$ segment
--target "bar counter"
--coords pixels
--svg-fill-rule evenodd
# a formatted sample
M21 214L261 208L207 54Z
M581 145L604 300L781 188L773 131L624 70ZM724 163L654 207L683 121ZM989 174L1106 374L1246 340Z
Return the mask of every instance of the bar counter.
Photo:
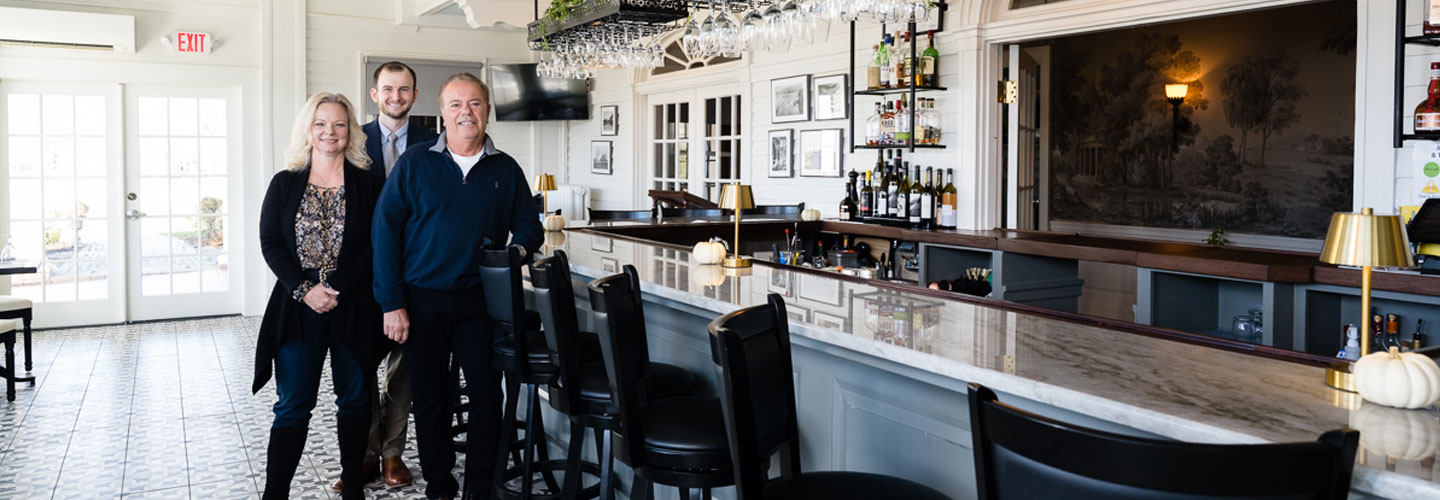
M1440 410L1406 411L1358 403L1354 396L1325 387L1323 368L1134 333L1061 317L948 298L761 262L738 272L690 263L688 249L600 232L605 223L549 234L543 253L565 250L577 280L586 281L618 272L623 264L635 264L641 276L653 360L679 364L696 372L715 389L705 323L727 312L764 302L767 292L785 295L793 338L802 449L807 470L863 470L896 475L928 484L959 499L975 496L965 388L972 381L999 391L1001 400L1041 414L1113 432L1204 443L1255 443L1315 440L1324 431L1352 426L1363 433L1352 485L1355 498L1440 498L1432 469L1440 437ZM683 227L684 221L667 221L661 225ZM582 310L589 311L584 298L576 296Z

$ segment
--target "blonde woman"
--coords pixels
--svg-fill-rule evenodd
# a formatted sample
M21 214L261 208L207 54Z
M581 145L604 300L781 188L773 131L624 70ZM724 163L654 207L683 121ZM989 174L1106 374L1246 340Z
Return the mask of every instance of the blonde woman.
M256 365L252 391L258 392L274 374L278 395L269 443L264 500L286 498L305 443L311 411L317 402L322 369L328 351L336 397L338 434L345 499L362 499L365 479L360 477L371 412L367 374L375 373L379 341L383 338L380 310L371 289L373 259L370 241L371 220L380 190L369 172L364 137L350 101L340 94L318 93L308 100L294 124L285 169L273 177L263 203L260 220L261 252L277 280L263 317L256 349Z

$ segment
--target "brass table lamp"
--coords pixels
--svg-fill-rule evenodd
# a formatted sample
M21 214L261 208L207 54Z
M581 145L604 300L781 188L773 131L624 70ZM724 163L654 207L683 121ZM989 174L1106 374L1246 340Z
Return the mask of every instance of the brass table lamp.
M537 174L535 177L534 188L542 193L542 216L548 215L548 191L557 189L555 178L553 174Z
M743 268L751 266L751 259L740 255L739 231L742 210L754 208L754 203L751 186L736 182L723 185L719 204L721 209L730 209L734 211L735 227L735 234L733 242L733 256L723 259L722 266L729 268Z
M1410 250L1410 242L1398 215L1374 215L1372 208L1365 208L1359 213L1337 213L1333 214L1319 261L1336 265L1361 267L1362 275L1360 350L1362 357L1369 353L1371 322L1371 309L1372 267L1406 268L1416 266ZM1351 369L1353 362L1336 362L1326 370L1326 384L1332 387L1349 392L1356 391Z

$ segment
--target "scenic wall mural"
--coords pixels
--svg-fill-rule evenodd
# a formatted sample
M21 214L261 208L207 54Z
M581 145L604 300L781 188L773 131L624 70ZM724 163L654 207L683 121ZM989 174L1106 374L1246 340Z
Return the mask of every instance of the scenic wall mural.
M1209 230L1323 239L1331 212L1352 209L1356 5L1352 0L1339 0L1200 20L1085 35L1030 44L1050 47L1051 87L1051 219L1091 223ZM1170 83L1190 84L1172 137L1172 105L1165 99L1164 86Z

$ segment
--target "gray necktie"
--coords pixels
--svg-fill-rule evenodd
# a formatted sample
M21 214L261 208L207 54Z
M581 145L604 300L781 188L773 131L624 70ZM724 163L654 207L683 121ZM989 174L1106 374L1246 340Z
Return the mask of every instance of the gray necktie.
M384 167L387 177L392 170L398 156L397 149L398 134L391 134L388 141L386 141L382 149Z

